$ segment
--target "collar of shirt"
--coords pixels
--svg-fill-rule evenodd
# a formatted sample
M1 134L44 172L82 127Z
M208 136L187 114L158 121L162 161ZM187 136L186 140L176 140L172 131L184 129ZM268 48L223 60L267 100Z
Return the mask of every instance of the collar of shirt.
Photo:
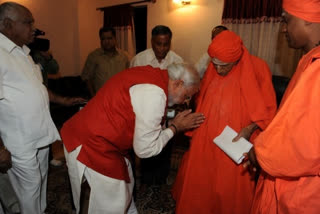
M153 63L154 62L158 62L156 63L161 64L165 62L166 61L167 61L169 53L170 53L170 50L169 50L164 59L161 60L161 62L159 62L154 53L153 49L151 47L151 54Z
M10 53L16 48L21 48L23 52L27 55L30 53L30 49L25 45L24 44L22 48L17 45L3 34L1 32L0 34L0 47L6 50Z

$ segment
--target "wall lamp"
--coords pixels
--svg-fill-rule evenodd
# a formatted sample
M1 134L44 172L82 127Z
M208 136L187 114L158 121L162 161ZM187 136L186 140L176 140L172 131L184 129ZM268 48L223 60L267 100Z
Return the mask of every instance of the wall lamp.
M191 4L191 0L173 0L174 3L180 4L187 5Z

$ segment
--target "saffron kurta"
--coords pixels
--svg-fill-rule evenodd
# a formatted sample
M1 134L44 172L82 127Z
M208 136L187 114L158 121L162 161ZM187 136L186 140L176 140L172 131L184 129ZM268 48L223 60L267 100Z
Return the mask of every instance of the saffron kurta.
M249 214L253 199L255 184L249 173L240 165L235 164L228 156L213 143L213 139L222 132L226 125L228 125L238 132L243 128L255 122L260 128L264 129L273 117L276 110L276 104L274 91L271 80L271 74L266 63L262 60L249 54L243 46L243 53L239 62L226 76L222 76L218 75L214 66L211 62L202 81L199 96L197 100L197 112L202 112L206 118L205 122L197 129L193 132L189 151L185 153L173 189L173 195L176 201L176 214L208 214L212 213L219 214ZM256 136L257 132L252 135L252 139ZM214 39L225 33L223 32Z
M256 195L252 213L276 213L280 214L284 213L297 214L305 213L310 214L320 213L320 110L320 47L316 47L303 57L300 61L296 71L287 89L279 110L276 116L269 126L255 141L255 150L258 161L265 173L260 176L257 187Z

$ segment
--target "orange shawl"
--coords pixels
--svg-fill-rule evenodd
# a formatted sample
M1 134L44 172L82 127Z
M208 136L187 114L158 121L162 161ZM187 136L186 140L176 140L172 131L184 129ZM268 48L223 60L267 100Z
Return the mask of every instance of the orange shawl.
M320 207L320 180L319 176L320 172L320 115L319 111L320 107L320 47L316 47L304 56L300 61L295 74L290 83L281 104L281 106L276 116L265 131L261 133L255 141L255 149L258 161L265 173L260 176L257 188L255 200L252 213L305 213L312 214L319 213Z
M271 73L268 67L264 61L249 54L247 50L241 44L242 54L238 64L225 76L219 76L211 62L202 81L196 111L201 112L206 116L205 122L197 129L193 131L193 133L189 151L185 153L173 189L173 194L176 201L176 214L213 213L229 213L246 214L250 212L253 199L255 183L251 180L248 172L244 170L242 166L237 165L212 142L215 137L220 134L226 125L231 126L234 130L238 131L254 122L264 129L271 120L275 113L276 109L276 104L274 91L271 80Z

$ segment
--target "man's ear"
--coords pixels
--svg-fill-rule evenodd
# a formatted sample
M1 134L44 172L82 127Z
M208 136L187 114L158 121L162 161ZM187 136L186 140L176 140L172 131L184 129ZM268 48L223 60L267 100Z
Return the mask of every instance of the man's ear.
M13 24L13 21L12 20L8 18L4 18L3 23L3 27L4 25L5 29L11 29Z

